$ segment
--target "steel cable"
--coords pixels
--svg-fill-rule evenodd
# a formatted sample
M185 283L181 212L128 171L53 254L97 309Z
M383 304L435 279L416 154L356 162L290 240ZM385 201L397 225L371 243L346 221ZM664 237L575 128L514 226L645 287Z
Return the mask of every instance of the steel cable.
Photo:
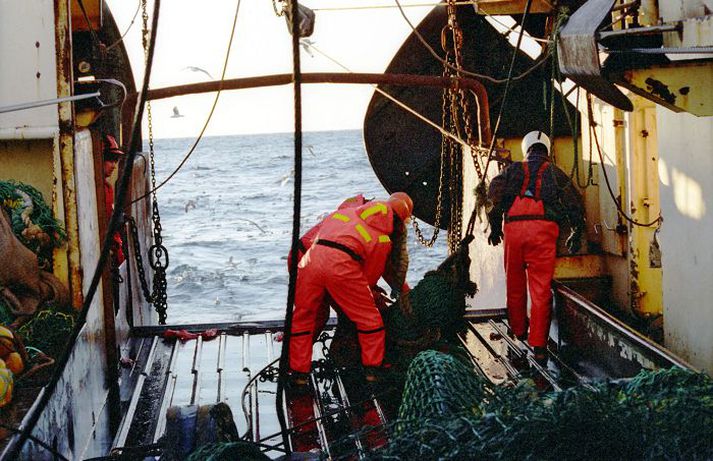
M294 150L295 154L294 179L294 196L291 256L289 263L289 279L286 312L284 327L283 341L280 358L276 400L276 410L282 433L284 445L289 454L290 448L287 432L287 425L283 411L283 394L289 363L289 350L296 286L299 242L300 236L301 196L302 178L302 153L301 74L300 51L299 0L291 0L289 7L289 17L291 29L294 85Z

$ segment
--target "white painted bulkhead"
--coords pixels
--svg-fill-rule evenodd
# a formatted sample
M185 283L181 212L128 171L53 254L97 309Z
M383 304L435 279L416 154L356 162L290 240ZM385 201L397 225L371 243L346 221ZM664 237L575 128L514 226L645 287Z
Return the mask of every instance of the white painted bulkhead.
M70 459L82 459L101 455L105 453L111 441L106 407L108 390L107 367L105 351L103 298L101 283L86 317L86 323L73 347L72 354L51 398L36 425L32 435L51 445ZM82 284L85 294L90 284L100 253L100 242L93 153L91 135L87 129L75 134L74 168L76 181L77 208L79 228L81 264L84 270ZM29 440L25 446L24 455L33 460L52 459L52 455Z
M57 98L57 86L54 0L42 0L40 1L0 1L0 107ZM47 106L0 114L0 139L10 139L53 138L58 132L57 106L53 104Z
M659 171L661 208L664 220L660 233L660 242L662 253L665 345L696 367L713 374L713 144L713 117L698 117L684 113L676 113L659 106L656 110L659 154Z

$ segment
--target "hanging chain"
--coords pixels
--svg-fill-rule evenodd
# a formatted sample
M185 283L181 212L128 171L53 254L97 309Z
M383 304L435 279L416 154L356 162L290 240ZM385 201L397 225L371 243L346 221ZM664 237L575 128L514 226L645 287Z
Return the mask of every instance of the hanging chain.
M412 219L412 225L414 229L416 237L420 244L431 249L437 240L440 229L442 214L442 207L443 187L445 180L444 176L446 160L446 137L442 135L440 162L440 167L438 189L435 214L434 228L434 232L430 239L426 239L423 234L416 219ZM444 125L447 117L447 99L444 89L444 94L442 102L442 122ZM448 59L448 53L445 58Z
M149 263L154 271L153 284L153 289L150 296L146 296L148 284L145 279L143 264L139 264L140 254L140 248L136 252L137 264L139 272L142 276L141 281L145 298L154 305L159 317L159 324L165 324L167 316L167 291L166 270L169 264L169 258L168 251L162 243L162 228L156 193L155 160L151 104L147 101L146 106L148 125L148 130L152 195L153 244L149 250ZM142 0L143 40L145 59L148 59L150 33L148 27L148 16L146 0ZM138 246L138 241L135 222L133 224L134 244Z
M133 245L134 255L136 263L139 280L144 297L148 303L153 303L153 297L147 280L140 243L137 226L134 217L128 217L127 221L129 225L129 232L130 232Z
M441 149L439 183L434 224L435 229L432 237L426 240L415 219L413 225L418 241L424 246L432 247L437 239L441 224L443 205L443 190L446 182L445 173L446 163L449 170L448 192L450 201L450 220L448 226L448 246L451 253L456 251L461 238L462 228L462 175L463 147L447 136L442 136ZM461 88L447 88L443 90L442 111L442 128L450 133L457 134L459 138L463 138L461 131L465 132L465 140L471 148L476 171L481 178L482 171L475 155L478 146L473 135L472 122L467 92ZM447 8L448 14L448 22L441 32L441 44L445 54L444 77L454 79L461 76L462 61L463 33L457 21L455 0L448 0ZM462 131L459 123L462 114L464 124Z

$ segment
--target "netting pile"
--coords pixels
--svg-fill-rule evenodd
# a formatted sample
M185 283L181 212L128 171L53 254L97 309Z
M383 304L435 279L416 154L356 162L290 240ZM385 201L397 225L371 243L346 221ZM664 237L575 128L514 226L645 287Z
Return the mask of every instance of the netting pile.
M37 255L40 267L47 269L51 268L52 250L61 246L67 238L60 222L54 218L51 209L44 200L42 194L30 185L10 180L0 182L0 207L10 219L12 231L21 243ZM54 306L47 302L43 310L38 312L18 330L25 345L35 348L53 357L57 357L63 349L74 322L72 314L56 311L67 308L67 306ZM15 321L15 317L6 302L0 296L0 324L9 325Z
M470 366L451 356L434 351L425 351L417 356L410 365L398 420L390 423L391 440L385 448L369 453L369 458L376 460L412 459L445 460L481 459L486 460L536 459L543 460L604 459L713 459L713 380L706 375L675 368L640 374L624 384L601 383L591 386L578 386L557 393L538 394L533 386L525 384L517 387L496 386L473 372Z
M19 240L28 248L38 255L41 265L51 260L51 250L61 246L66 239L66 235L60 222L54 218L51 208L46 204L41 193L30 185L11 180L9 181L0 181L0 205L9 215L13 231Z
M448 343L455 344L457 335L465 326L463 319L466 307L464 291L453 283L446 274L436 271L427 274L409 293L410 305L410 312L392 307L383 314L389 345L387 349L387 360L391 363L407 369L410 362L418 353L426 349L447 347Z
M18 330L26 346L29 346L37 349L52 357L57 358L63 352L74 325L74 316L69 314L48 309L37 313L27 322L21 326Z

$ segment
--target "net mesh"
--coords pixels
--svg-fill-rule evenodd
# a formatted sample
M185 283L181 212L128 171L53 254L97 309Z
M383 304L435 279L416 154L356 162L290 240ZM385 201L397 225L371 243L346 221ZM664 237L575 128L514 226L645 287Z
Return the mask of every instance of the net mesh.
M474 372L468 364L452 356L434 351L424 351L413 360L409 369L398 419L389 423L390 441L384 448L368 451L365 458L377 460L416 459L460 460L467 459L501 460L524 459L554 460L597 459L713 459L713 379L703 374L677 368L654 371L643 371L629 381L616 383L604 382L592 385L580 385L558 392L540 394L532 383L526 381L513 387L496 386Z

